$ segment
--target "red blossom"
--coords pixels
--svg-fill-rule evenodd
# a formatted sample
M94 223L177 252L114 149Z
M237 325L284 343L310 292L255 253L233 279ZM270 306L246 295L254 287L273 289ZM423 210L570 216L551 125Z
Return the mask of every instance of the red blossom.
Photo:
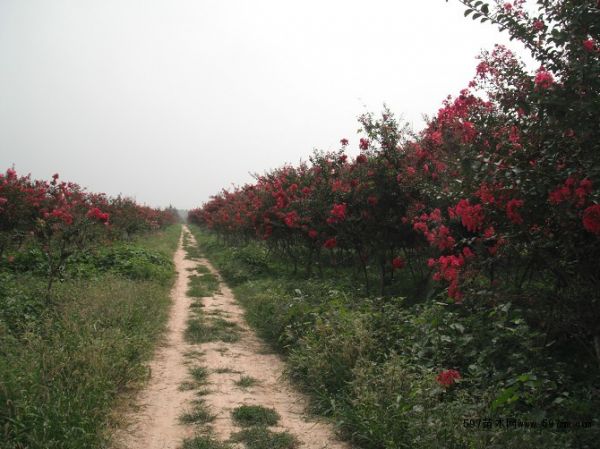
M585 209L583 215L583 220L582 218L584 228L589 232L596 235L600 235L600 204L594 204Z
M523 219L517 209L523 206L524 201L519 199L511 199L506 205L506 213L509 220L516 224L523 224Z
M342 204L334 204L333 207L330 212L331 216L332 219L333 217L334 222L343 221L346 217L346 209L347 207L345 203L340 203Z
M324 242L323 246L328 249L332 249L336 247L337 245L337 241L335 237L328 239Z
M432 142L433 143L437 145L442 145L443 143L443 137L441 131L437 130L439 131L435 131L430 134L430 138Z
M369 140L365 138L361 138L359 144L359 148L362 150L366 150L368 149L370 144Z
M484 217L482 208L480 204L474 205L470 204L469 200L462 199L455 207L448 210L451 217L455 216L460 217L462 225L471 232L474 232L482 228Z
M375 196L369 196L367 199L368 204L372 206L374 206L378 204L378 198Z
M367 158L365 155L361 154L356 157L356 163L361 164L366 163L368 159Z
M554 78L552 74L544 69L540 68L537 73L535 77L534 82L536 88L545 89L549 89L554 83Z
M465 258L468 259L475 257L475 255L472 250L468 247L464 247L462 252Z
M340 141L341 145L343 146L347 146L349 142L348 139L344 138L343 137Z
M405 267L406 265L406 264L405 260L400 257L395 257L392 261L392 265L394 269L401 269Z
M299 217L296 211L291 211L285 215L284 220L285 224L289 227L292 228L296 226Z
M95 207L92 208L88 210L87 217L89 218L103 222L107 222L109 219L109 214L107 213L103 213L99 208Z
M316 239L318 236L318 231L314 230L316 229L312 229L308 231L308 236L312 239Z
M448 388L453 385L456 381L462 379L460 374L457 370L449 369L447 370L443 370L436 376L436 380L442 387Z
M591 52L595 52L596 50L596 44L594 40L590 38L591 39L584 40L583 42L583 46L586 51Z

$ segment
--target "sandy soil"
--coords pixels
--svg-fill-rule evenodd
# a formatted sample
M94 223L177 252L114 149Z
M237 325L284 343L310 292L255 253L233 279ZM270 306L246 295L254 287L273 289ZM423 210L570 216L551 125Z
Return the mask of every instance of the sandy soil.
M180 391L179 386L189 378L188 367L192 360L186 354L192 353L201 354L192 363L209 368L209 394L203 397L216 418L210 425L215 436L222 441L229 439L232 433L241 430L231 421L231 410L241 405L260 405L274 408L282 416L279 425L271 429L291 432L299 441L302 449L344 449L350 446L337 440L330 425L305 415L306 398L292 388L283 376L284 364L280 357L270 353L267 347L248 326L244 319L243 311L236 301L232 292L222 281L218 273L206 259L186 260L181 238L179 247L174 258L178 275L172 294L173 303L167 331L166 344L159 348L151 365L151 380L138 399L139 410L124 420L130 424L115 436L116 448L141 449L163 449L178 448L184 438L192 437L195 432L194 425L183 425L178 422L179 415L188 408L194 396L194 391ZM213 313L238 324L242 330L240 340L234 343L214 342L197 345L186 344L183 337L192 300L186 294L190 269L199 264L207 266L220 280L220 290L213 297L202 298L204 314L209 315ZM234 383L242 376L250 376L258 380L257 385L247 388L238 387ZM194 241L186 227L183 231ZM227 368L234 372L217 372Z

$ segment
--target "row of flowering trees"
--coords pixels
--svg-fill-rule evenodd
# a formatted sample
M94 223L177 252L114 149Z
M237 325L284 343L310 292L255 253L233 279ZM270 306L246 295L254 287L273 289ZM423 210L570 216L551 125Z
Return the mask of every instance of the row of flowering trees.
M479 1L461 1L474 19L494 22L526 46L541 66L531 74L514 54L502 45L481 54L475 77L457 97L447 99L423 131L414 136L402 128L387 109L379 118L368 113L360 118L363 134L358 143L360 154L352 159L345 153L350 141L342 138L340 151L313 154L309 164L282 167L257 177L255 183L218 194L200 208L190 212L189 220L233 239L259 239L289 255L296 263L303 259L309 271L324 250L345 261L354 260L369 284L368 270L376 266L383 286L400 269L419 283L438 282L455 302L477 298L492 301L519 301L537 312L538 323L558 333L566 331L587 346L600 362L600 269L600 78L600 3L595 0L573 1L538 1L537 13L527 10L523 0L492 5Z
M120 197L110 198L103 194L90 193L76 184L59 181L58 173L52 176L52 181L34 180L29 176L19 176L14 169L8 169L4 174L0 173L0 260L6 255L8 263L12 262L15 253L19 252L27 242L34 241L38 243L47 259L48 271L48 292L70 255L89 246L94 241L110 240L141 231L158 229L175 222L176 218L172 210L159 210L137 204L134 200Z

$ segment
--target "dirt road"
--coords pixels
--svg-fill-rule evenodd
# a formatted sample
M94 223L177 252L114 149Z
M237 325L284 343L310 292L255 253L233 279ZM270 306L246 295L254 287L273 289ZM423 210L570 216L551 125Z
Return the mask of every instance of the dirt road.
M231 291L222 281L218 273L205 258L188 259L184 247L184 236L189 246L197 244L185 226L174 259L178 275L172 294L173 301L164 345L159 348L150 366L152 376L147 386L136 401L137 405L125 418L126 426L115 435L115 448L140 449L180 449L184 440L200 433L212 435L215 439L225 442L241 429L232 418L232 411L241 405L266 407L275 410L281 419L269 429L274 432L288 432L296 439L299 448L316 449L345 449L350 447L336 439L329 424L310 418L305 414L306 398L293 389L283 376L284 365L280 357L272 353L247 325L242 310ZM216 318L227 328L235 330L235 338L208 338L206 342L194 344L185 338L189 321L195 317L194 306L207 320ZM206 373L201 392L203 407L210 411L211 419L204 423L182 424L181 415L192 409L199 392L185 386L193 385L194 380L190 372L195 367L199 367ZM209 272L218 278L218 290L210 296L194 299L188 295L189 280L195 270ZM245 447L236 442L235 447Z

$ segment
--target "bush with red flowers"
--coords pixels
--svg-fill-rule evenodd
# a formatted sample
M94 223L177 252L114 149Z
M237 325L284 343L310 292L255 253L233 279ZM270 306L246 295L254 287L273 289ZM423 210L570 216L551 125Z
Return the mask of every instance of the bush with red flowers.
M103 194L95 194L86 191L76 184L60 181L58 174L53 175L51 181L32 180L30 176L18 176L15 170L11 168L4 173L0 173L0 259L6 251L11 253L8 257L14 260L14 255L23 250L26 243L32 240L38 244L46 258L48 283L47 289L49 294L53 284L63 269L68 258L75 253L82 251L93 242L111 240L122 235L143 230L157 229L176 222L172 211L163 211L136 204L133 200L118 198L114 199L108 198Z

